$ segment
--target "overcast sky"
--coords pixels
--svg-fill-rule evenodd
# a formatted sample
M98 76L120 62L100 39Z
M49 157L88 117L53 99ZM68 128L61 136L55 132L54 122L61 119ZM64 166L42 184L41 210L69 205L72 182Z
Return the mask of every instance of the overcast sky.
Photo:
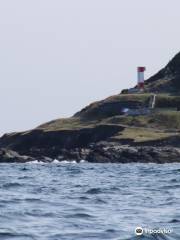
M102 0L0 0L0 106L1 112L0 123L0 133L30 129L40 124L53 119L70 116L86 105L92 102L120 92L123 88L127 88L136 84L136 67L141 64L147 67L146 77L152 75L165 65L180 49L180 30L179 26L180 18L179 10L180 6L179 0Z

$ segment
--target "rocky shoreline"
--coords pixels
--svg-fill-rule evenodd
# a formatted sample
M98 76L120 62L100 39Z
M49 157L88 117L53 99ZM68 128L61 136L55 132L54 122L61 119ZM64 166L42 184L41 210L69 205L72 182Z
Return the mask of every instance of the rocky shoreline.
M109 143L105 142L101 142L96 144L91 144L89 147L83 148L61 149L56 157L40 154L36 158L35 154L27 155L22 155L12 150L4 148L0 149L0 163L24 163L28 162L37 161L48 163L53 162L55 158L58 162L65 161L74 161L79 162L83 160L92 163L138 163L156 163L160 164L167 163L174 163L172 162L180 163L180 148L174 147L168 146L170 147L164 146L160 147L150 146L139 146L121 145L117 143L113 142Z

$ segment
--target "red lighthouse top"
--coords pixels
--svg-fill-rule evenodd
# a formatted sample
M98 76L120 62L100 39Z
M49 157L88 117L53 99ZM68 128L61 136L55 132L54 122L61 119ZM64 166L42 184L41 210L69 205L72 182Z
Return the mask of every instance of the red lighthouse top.
M138 72L143 72L147 69L145 67L138 67Z

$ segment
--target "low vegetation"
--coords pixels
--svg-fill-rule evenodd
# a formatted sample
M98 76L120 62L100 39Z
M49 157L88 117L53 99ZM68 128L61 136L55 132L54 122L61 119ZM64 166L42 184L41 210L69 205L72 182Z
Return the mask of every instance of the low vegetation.
M149 115L129 116L117 116L106 119L104 122L114 124L122 124L122 125L138 127L151 128L173 131L173 130L176 131L180 130L180 112L176 111L166 110L168 111L157 110L156 112L156 110Z
M143 94L121 94L110 97L102 101L97 102L93 103L82 110L70 118L60 119L55 120L42 125L37 128L46 131L76 130L84 128L92 128L100 124L107 125L123 125L126 129L113 138L116 139L134 139L135 142L140 142L161 139L177 134L178 131L180 131L180 111L178 111L180 104L180 96L172 96L169 94L158 94L156 97L156 105L154 110L152 110L150 114L133 116L127 115L122 115L121 110L122 107L126 107L130 108L131 106L148 107L150 99L152 94L147 93Z
M73 117L72 118L68 118L58 119L44 124L39 126L37 129L40 129L46 131L52 131L69 130L77 130L83 128L87 128L92 127L98 124L98 121L84 121L79 118Z
M137 127L132 128L128 127L130 128L125 128L125 130L121 132L112 138L112 140L131 140L131 139L135 142L143 142L150 141L161 140L174 135L175 134L169 133L167 133L153 129L141 128L135 128Z

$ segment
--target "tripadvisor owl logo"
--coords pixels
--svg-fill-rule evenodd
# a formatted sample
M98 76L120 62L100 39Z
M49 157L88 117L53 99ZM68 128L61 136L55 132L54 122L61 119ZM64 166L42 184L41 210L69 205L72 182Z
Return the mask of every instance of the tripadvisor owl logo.
M143 235L143 231L142 227L138 227L135 229L135 233L138 237L139 236Z

